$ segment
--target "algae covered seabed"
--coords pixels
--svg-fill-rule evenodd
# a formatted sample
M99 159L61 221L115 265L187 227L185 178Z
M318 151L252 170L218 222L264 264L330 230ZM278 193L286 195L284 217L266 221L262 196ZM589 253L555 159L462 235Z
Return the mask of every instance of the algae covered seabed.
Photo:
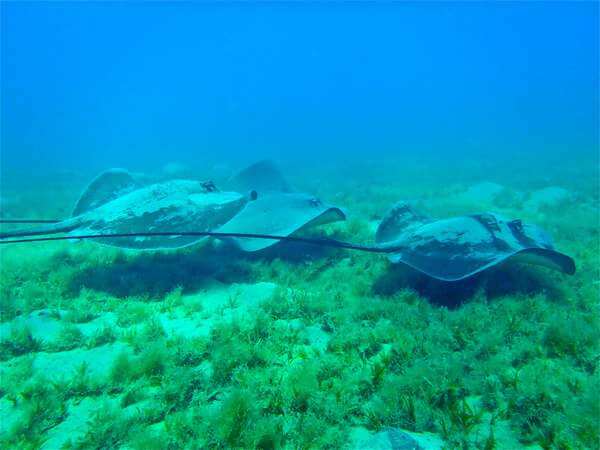
M252 256L232 253L210 243L170 252L130 252L86 242L65 242L1 247L0 437L3 448L176 448L383 448L459 448L506 449L529 448L590 449L599 448L599 323L598 166L597 159L518 162L444 161L419 159L280 166L296 187L346 209L349 221L307 231L311 235L325 235L360 242L371 242L377 222L396 200L411 199L430 216L439 217L490 210L540 225L552 234L557 248L575 258L578 270L572 278L540 267L506 264L468 281L453 284L434 282L403 267L393 267L381 256L287 244ZM2 174L2 212L5 217L65 217L93 173L34 176ZM211 178L211 166L189 169L198 178Z

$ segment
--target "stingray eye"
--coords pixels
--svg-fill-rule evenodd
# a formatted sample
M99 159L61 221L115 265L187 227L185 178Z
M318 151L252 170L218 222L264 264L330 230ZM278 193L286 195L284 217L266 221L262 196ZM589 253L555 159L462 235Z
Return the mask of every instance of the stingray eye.
M258 198L258 194L257 191L253 190L250 193L250 200L253 201L257 199Z
M311 206L316 207L320 206L322 204L320 200L318 198L314 198L314 197L310 199L309 202Z
M516 232L523 234L524 232L524 227L522 222L520 219L517 219L513 220L508 223L511 228Z
M215 192L218 190L213 182L209 180L210 181L202 182L201 185L205 192Z

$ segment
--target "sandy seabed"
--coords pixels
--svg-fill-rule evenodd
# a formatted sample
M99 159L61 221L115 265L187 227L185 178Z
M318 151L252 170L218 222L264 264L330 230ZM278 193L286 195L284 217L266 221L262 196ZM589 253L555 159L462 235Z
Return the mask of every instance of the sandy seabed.
M573 257L579 270L571 277L540 267L506 264L461 283L437 283L408 269L390 265L383 256L286 244L255 255L242 255L213 242L170 252L131 252L82 241L0 247L0 438L3 448L160 448L354 448L358 449L447 448L515 449L519 448L600 449L599 314L598 177L594 167L584 163L536 168L539 173L513 167L471 162L452 168L408 161L378 161L341 166L295 167L289 178L294 185L348 211L348 221L309 230L308 234L369 243L379 219L396 200L409 199L434 218L489 210L539 225L553 235L557 249ZM68 214L88 174L38 177L32 184L4 177L2 207L4 217L63 217Z

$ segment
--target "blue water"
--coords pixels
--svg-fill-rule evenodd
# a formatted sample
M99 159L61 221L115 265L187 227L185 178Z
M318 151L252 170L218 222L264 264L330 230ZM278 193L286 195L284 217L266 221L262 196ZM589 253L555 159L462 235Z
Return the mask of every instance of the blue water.
M192 165L207 161L255 160L262 157L307 161L392 154L440 154L444 159L481 158L502 155L596 155L598 148L599 63L598 58L598 2L545 2L289 4L113 3L10 3L2 3L1 134L3 173L34 166L42 170L123 167L135 169L177 161Z

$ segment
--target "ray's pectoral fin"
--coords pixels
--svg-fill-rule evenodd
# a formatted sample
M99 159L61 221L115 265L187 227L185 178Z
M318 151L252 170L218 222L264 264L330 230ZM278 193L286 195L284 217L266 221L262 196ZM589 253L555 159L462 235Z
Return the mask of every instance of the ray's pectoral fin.
M268 192L276 192L289 193L293 191L289 184L274 163L268 160L263 160L249 166L241 171L230 179L227 184L227 187L238 192L245 192L256 191L259 195Z
M72 216L77 216L96 208L111 201L118 197L141 187L142 183L136 180L131 173L123 169L113 168L101 173L94 179L90 183L82 193L73 210Z
M554 250L538 248L530 248L514 255L511 259L516 262L528 264L532 264L541 266L556 270L569 275L575 274L576 270L576 266L574 260L569 256Z
M254 201L247 203L242 211L221 227L217 231L225 233L247 233L268 235L289 236L309 227L322 225L346 219L346 214L339 208L324 204L319 200L311 195L300 193L282 193L278 192L260 196ZM278 240L259 239L253 238L247 239L227 238L243 251L250 252L259 251L276 244Z

